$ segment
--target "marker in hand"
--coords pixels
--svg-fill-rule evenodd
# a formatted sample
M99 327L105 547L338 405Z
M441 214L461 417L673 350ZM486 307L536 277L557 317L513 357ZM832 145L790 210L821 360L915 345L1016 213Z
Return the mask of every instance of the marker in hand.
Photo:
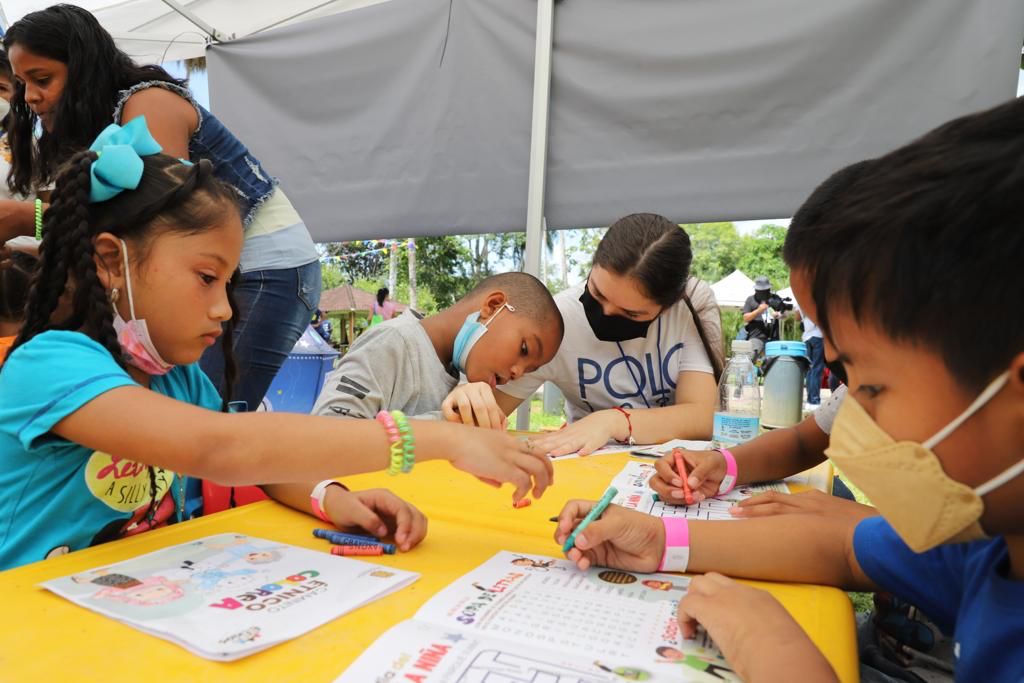
M573 531L569 535L563 546L563 552L568 553L575 545L577 535L583 531L589 524L601 516L619 491L614 487L609 487L603 496Z
M671 452L675 461L677 471L682 481L684 495L686 504L690 505L694 504L694 498L688 482L688 474L686 470L685 463L681 449L676 448Z

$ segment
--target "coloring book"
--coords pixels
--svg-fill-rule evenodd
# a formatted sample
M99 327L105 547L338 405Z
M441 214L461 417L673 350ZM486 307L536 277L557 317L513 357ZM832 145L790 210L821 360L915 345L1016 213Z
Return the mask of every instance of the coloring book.
M369 683L380 681L410 683L619 683L623 681L710 682L739 680L702 630L697 641L683 641L677 622L677 605L690 583L686 576L666 574L642 574L601 568L579 571L571 561L503 551L433 596L410 621L401 622L383 635L338 678L337 683Z
M419 574L238 534L222 534L163 549L120 563L45 582L42 586L74 603L181 646L206 659L234 660L299 636L350 611L414 582Z

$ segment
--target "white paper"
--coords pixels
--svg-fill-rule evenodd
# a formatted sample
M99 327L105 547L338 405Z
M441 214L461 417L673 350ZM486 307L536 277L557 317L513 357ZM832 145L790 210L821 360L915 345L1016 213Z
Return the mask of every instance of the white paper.
M783 482L769 482L737 486L731 492L690 505L680 504L670 504L660 500L649 486L649 480L657 473L652 463L630 461L610 483L620 491L611 503L659 517L672 517L702 520L737 520L728 510L741 501L756 495L772 491L789 494L789 487Z
M666 574L642 574L599 568L581 572L569 561L541 556L500 552L481 566L449 585L422 607L413 620L400 624L381 637L337 680L341 683L389 681L484 683L611 683L625 680L656 681L739 681L712 643L702 634L697 641L682 641L677 621L677 605L689 585L688 577Z
M43 583L43 587L79 605L179 645L204 658L230 661L301 635L352 610L414 582L418 574L242 535L222 534L156 551L127 561Z

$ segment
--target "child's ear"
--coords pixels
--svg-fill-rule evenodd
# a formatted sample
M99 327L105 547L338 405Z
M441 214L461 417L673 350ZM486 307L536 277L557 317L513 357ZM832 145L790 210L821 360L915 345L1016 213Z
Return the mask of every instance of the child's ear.
M495 314L501 306L507 303L507 298L504 292L499 290L487 294L481 305L480 316L481 320L487 320Z
M109 291L115 287L124 288L124 260L122 244L120 239L111 233L103 231L94 240L94 258L98 277L102 285Z
M1024 398L1024 352L1022 352L1012 359L1009 372L1009 378L1008 383L1010 387L1018 397Z

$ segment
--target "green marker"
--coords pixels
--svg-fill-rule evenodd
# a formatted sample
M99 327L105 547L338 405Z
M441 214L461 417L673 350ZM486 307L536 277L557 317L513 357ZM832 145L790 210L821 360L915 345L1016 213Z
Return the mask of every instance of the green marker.
M609 487L602 497L576 528L572 532L563 546L563 553L568 553L569 550L574 547L577 535L581 532L592 522L600 517L608 507L614 497L618 494L618 490L614 487Z

